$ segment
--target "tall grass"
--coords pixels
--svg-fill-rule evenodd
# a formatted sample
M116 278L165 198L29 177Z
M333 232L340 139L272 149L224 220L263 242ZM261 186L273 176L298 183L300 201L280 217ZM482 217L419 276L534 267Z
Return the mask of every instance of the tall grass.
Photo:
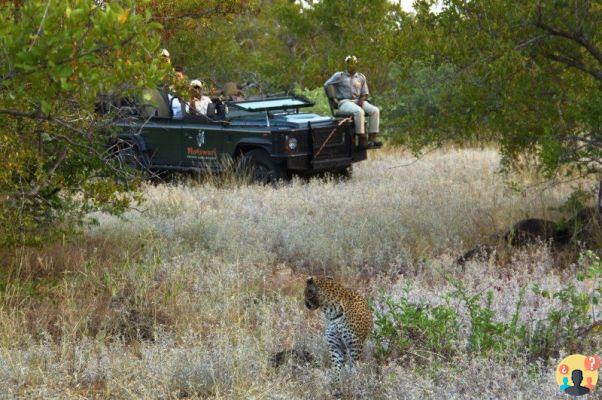
M218 398L321 399L331 395L330 378L320 314L305 310L301 298L306 273L329 273L374 300L383 292L392 298L454 307L466 329L467 311L459 300L444 296L455 289L440 272L461 280L467 293L493 289L492 309L501 320L511 319L522 287L537 283L541 289L556 290L571 282L583 289L588 283L575 280L576 265L559 267L557 258L544 246L515 252L503 266L494 261L470 262L462 269L451 262L461 251L524 217L555 217L572 190L568 185L551 188L536 187L522 192L510 190L499 172L499 157L495 150L450 150L431 153L419 161L399 151L378 152L356 167L352 181L327 180L295 181L278 187L202 184L164 184L144 187L146 201L121 219L97 213L98 225L88 229L75 241L3 255L7 261L0 300L0 398ZM426 366L402 354L385 362L377 362L374 345L369 343L365 363L343 377L345 398L551 398L558 392L552 375L553 363L530 367L519 359L497 363L461 351L451 364L435 357ZM527 290L519 318L523 323L544 319L549 309L558 306L559 299L545 299ZM289 362L276 370L268 364L269 357L282 349L302 348L316 356L316 362L303 366ZM523 183L535 179L531 176L522 176Z

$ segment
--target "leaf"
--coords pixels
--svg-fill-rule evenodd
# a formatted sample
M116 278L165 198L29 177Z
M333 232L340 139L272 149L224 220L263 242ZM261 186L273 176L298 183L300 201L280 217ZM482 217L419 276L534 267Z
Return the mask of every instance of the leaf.
M129 15L130 10L128 9L126 9L119 15L118 20L120 24L124 24L127 20Z
M50 114L51 109L51 105L47 102L45 100L41 100L41 110L43 114L48 115Z
M32 65L20 63L16 64L15 66L18 68L22 69L27 72L35 70L37 67Z

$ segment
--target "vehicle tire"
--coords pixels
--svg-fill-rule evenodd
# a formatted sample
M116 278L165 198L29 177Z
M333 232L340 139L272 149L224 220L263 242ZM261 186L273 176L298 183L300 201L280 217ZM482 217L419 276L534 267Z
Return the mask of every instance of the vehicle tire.
M274 161L266 151L259 149L254 149L244 154L239 161L237 165L237 175L243 179L251 183L275 185L277 182L290 179L290 175L284 166Z
M333 172L333 177L338 180L343 181L347 181L351 179L352 179L353 173L353 165L349 166Z

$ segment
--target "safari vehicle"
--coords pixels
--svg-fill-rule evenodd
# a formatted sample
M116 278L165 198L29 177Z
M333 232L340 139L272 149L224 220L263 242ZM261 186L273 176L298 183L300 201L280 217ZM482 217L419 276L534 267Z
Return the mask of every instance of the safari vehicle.
M185 115L180 119L174 119L166 95L154 93L154 106L133 107L128 116L116 121L117 135L112 144L115 156L132 167L149 172L159 173L169 171L221 172L234 161L237 166L248 166L253 181L267 183L290 178L292 174L309 175L326 172L345 175L350 174L352 163L367 159L366 149L357 147L352 120L319 115L300 111L304 108L314 106L313 102L301 96L278 96L253 100L222 102L216 98L209 106L206 115Z

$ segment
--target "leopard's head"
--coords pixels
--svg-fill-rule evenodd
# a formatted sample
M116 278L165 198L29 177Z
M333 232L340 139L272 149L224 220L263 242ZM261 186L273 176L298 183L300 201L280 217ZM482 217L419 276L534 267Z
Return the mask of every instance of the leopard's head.
M309 276L306 280L306 286L304 291L305 303L306 307L311 310L314 310L320 307L321 303L320 298L320 291L318 287L315 282L313 277Z

